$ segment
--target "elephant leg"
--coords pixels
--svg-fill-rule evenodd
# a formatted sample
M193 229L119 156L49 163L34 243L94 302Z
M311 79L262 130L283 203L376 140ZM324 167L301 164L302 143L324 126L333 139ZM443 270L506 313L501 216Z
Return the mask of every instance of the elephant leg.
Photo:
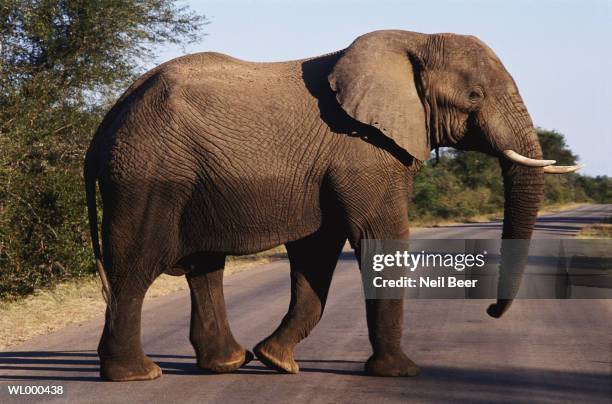
M408 358L401 348L401 340L403 321L403 299L367 299L366 304L366 309L369 339L374 352L366 363L365 369L368 374L379 376L416 376L419 372L418 366Z
M111 283L110 303L107 309L104 330L98 346L98 352L100 359L100 374L103 379L117 381L151 380L159 377L162 373L161 369L144 354L141 343L141 310L146 291L152 282L149 277L139 276L137 271L127 273L117 278Z
M195 350L198 366L205 370L220 373L230 372L253 360L253 354L245 349L237 343L232 334L226 313L223 289L223 276L225 256L220 254L196 254L189 259L187 264L189 271L186 275L191 297L191 311L190 340Z
M343 235L331 234L324 231L320 231L312 235L300 240L286 244L291 270L291 298L288 311L278 328L268 337L257 345L254 349L256 356L267 366L282 372L296 373L300 370L294 359L294 346L305 338L319 321L322 315L332 277L338 258L346 239Z
M403 299L365 299L369 340L373 349L373 353L364 365L366 373L377 376L415 376L419 374L420 370L416 364L406 356L401 346L401 340L403 329ZM364 236L360 238L398 239L407 239L409 235L408 227L404 226L405 230L397 232L395 236ZM360 265L361 249L359 245L355 250L356 258ZM407 213L402 217L407 218Z

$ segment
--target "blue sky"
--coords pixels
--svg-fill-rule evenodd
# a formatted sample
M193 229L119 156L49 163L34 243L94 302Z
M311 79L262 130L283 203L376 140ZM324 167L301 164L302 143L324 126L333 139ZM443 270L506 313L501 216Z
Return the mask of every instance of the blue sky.
M357 36L378 29L402 29L428 33L449 32L477 35L496 52L515 79L536 125L564 133L571 148L586 166L581 172L592 175L612 175L612 126L606 120L612 116L612 80L604 74L612 71L612 0L504 0L431 0L427 1L371 0L304 0L300 1L260 0L193 0L182 2L209 17L211 23L204 28L208 36L200 43L186 47L185 52L216 51L251 61L279 61L314 56L344 48ZM158 50L158 63L183 54L181 47L168 46Z

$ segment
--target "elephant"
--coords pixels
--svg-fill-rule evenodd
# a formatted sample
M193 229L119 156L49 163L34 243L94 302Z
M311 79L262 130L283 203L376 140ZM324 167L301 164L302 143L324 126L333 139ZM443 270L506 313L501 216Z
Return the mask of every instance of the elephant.
M199 367L210 372L232 372L255 357L237 342L230 329L223 296L223 271L226 256L254 253L285 244L290 265L291 297L288 311L274 332L252 349L263 364L284 374L299 372L293 349L321 319L336 262L347 240L359 258L361 239L406 239L409 235L408 213L413 178L434 148L445 147L479 151L499 158L504 182L503 239L530 239L543 192L543 174L575 171L576 166L554 166L554 160L544 160L534 126L514 81L493 51L476 37L453 34L427 34L398 30L382 30L361 35L344 50L294 62L252 63L214 52L194 53L164 63L136 79L105 116L91 142L84 163L85 190L93 249L107 304L105 323L98 348L101 378L115 381L148 380L161 376L161 369L144 354L140 338L140 314L146 290L161 273L187 277L191 300L190 338ZM366 300L366 317L372 352L364 367L368 374L380 376L416 376L420 370L401 348L403 301L398 299ZM497 318L507 310L513 299L501 298L487 312ZM102 224L98 229L96 194L99 189L102 202Z

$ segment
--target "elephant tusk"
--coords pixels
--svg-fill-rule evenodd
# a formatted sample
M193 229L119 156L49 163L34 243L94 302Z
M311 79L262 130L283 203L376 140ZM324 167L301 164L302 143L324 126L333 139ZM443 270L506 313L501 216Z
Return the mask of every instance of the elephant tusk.
M574 172L584 167L584 165L573 165L571 166L548 166L544 167L544 173L553 174L561 174Z
M554 160L542 160L529 158L522 155L510 149L503 151L503 155L511 161L525 166L532 167L544 167L552 165L557 162Z

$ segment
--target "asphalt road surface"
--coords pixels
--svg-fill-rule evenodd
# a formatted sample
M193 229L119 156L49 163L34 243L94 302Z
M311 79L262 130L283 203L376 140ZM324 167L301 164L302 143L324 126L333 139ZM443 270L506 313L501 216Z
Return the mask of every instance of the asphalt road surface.
M423 370L417 378L380 378L363 375L363 362L370 355L360 277L352 254L349 250L342 255L335 275L324 317L309 337L295 348L301 371L298 375L282 375L269 370L256 360L232 374L218 375L203 374L196 368L192 349L188 341L189 317L189 299L186 291L147 301L143 314L143 337L145 352L163 368L164 375L155 381L122 383L101 382L98 377L98 360L95 350L102 327L101 318L67 328L0 353L0 402L27 401L94 402L367 402L586 402L610 402L612 398L612 300L518 300L502 319L496 320L487 316L485 310L490 300L408 300L405 305L404 350ZM226 277L225 291L231 325L237 340L246 347L251 347L272 332L284 314L289 302L289 277L287 260L280 260ZM589 205L538 219L535 236L548 238L571 237L583 226L612 214L612 205ZM500 236L500 223L460 225L412 231L413 238L487 238ZM7 385L43 385L62 386L64 394L60 396L9 396Z

